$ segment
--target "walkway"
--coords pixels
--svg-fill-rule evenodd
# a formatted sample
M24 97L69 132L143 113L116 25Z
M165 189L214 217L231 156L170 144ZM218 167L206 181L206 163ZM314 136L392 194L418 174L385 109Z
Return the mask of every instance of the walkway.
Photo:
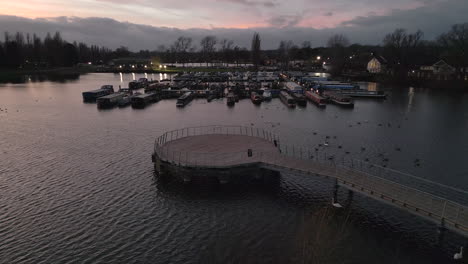
M156 139L154 153L162 160L178 166L209 168L227 168L249 164L276 171L315 176L325 176L336 180L339 185L377 200L397 207L434 222L468 238L468 192L452 187L443 185L366 162L355 160L337 162L332 157L312 155L310 150L281 144L279 137L268 131L251 127L219 126L187 128L167 132Z

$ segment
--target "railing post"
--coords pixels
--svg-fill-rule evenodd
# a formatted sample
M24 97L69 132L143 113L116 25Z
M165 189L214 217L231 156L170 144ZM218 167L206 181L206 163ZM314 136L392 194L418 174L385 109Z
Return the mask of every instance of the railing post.
M257 137L259 137L259 131L257 127L256 130Z

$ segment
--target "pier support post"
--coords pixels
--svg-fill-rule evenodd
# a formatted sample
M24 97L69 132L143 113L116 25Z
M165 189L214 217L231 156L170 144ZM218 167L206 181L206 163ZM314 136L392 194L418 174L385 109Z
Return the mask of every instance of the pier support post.
M338 183L338 179L335 179L334 190L333 192L332 205L337 208L341 208L342 207L341 204L338 203L338 191L339 187Z

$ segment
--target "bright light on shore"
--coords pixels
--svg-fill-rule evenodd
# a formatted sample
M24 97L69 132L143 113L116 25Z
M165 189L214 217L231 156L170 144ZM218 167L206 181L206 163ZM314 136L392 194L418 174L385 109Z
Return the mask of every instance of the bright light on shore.
M316 58L317 60L321 60L321 56L317 56Z
M134 64L133 66L132 64L132 68L135 68Z
M167 67L165 64L164 66L165 70Z

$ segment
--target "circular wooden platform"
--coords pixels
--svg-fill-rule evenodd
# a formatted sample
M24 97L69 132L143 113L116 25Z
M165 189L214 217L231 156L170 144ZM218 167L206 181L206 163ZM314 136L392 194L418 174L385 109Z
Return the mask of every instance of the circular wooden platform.
M227 135L213 134L211 135L202 135L185 137L168 142L163 145L161 151L163 158L171 162L189 164L208 167L213 166L232 166L246 164L260 161L261 156L279 154L278 148L271 142L262 138L242 135ZM250 148L252 155L247 154Z

